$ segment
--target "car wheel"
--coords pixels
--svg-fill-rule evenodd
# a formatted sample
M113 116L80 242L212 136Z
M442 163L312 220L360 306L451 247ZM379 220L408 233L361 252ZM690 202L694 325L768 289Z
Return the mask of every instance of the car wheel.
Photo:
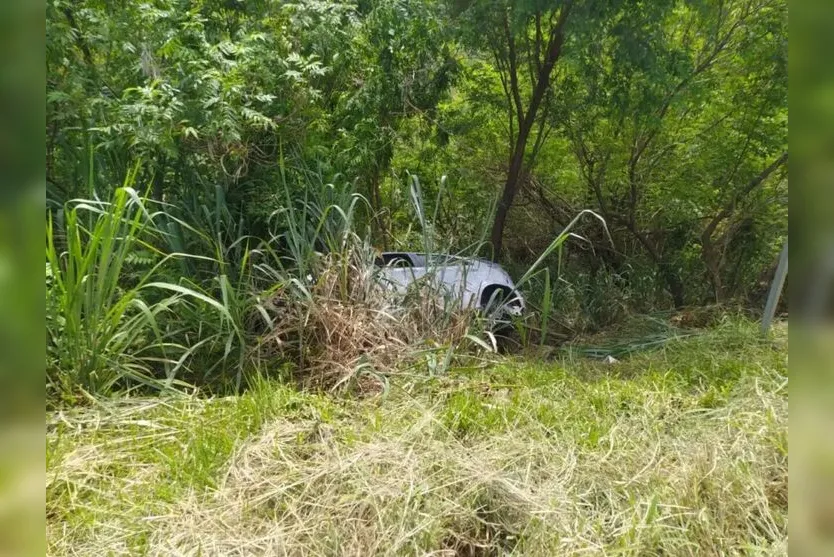
M520 309L516 301L514 300L512 291L504 285L490 285L484 289L481 295L480 306L481 310L484 314L494 325L492 329L494 333L496 329L512 328L512 322L513 312L516 308Z

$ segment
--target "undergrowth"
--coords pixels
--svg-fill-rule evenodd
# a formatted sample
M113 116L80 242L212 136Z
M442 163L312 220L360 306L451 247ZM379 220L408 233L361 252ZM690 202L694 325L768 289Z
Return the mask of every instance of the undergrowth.
M376 254L359 219L366 200L347 188L326 184L308 188L303 199L294 199L284 184L285 205L273 214L265 238L251 236L229 211L222 187L215 188L214 208L187 209L143 197L134 189L135 171L109 200L73 200L51 214L46 226L47 344L47 397L50 407L78 404L133 391L162 392L202 389L206 393L238 393L250 375L267 374L318 388L366 393L387 389L389 375L420 359L425 351L444 352L439 368L447 368L454 354L498 350L498 341L493 333L500 307L479 311L465 305L443 286L443 264L429 263L424 276L409 285L405 294L389 287L375 264ZM586 209L575 216L516 281L516 287L522 290L542 274L549 285L549 270L542 265L554 252L561 253L573 227L583 218L603 219ZM539 311L534 308L514 324L523 344L547 340L551 301L548 289ZM437 238L414 175L411 198L422 233L422 247L428 261L442 261L430 255L450 252ZM459 254L461 261L471 261L482 247L476 244Z

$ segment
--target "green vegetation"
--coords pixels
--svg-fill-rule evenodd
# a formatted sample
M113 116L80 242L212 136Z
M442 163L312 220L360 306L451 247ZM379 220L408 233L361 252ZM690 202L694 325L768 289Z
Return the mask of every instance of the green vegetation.
M335 0L149 0L47 1L47 161L46 248L47 528L49 555L495 555L648 554L767 555L787 553L787 379L785 326L764 340L754 325L787 230L787 48L785 0ZM382 286L374 262L381 249L489 257L506 267L527 301L527 312L498 331L488 314L461 307L418 280L402 294Z
M300 392L286 385L260 381L242 396L210 399L184 396L127 399L51 414L48 425L47 512L50 555L152 554L227 555L273 554L350 555L397 554L501 555L644 554L787 554L787 356L784 326L770 342L758 339L755 322L733 319L683 339L668 329L666 343L613 364L566 357L555 361L474 359L436 378L421 372L396 378L386 396L361 399Z
M214 222L216 189L220 188L237 235L225 229L225 246L245 234L267 239L272 214L287 209L287 196L296 200L327 184L367 199L355 218L361 236L368 228L374 246L401 249L424 244L411 201L411 176L418 175L429 206L431 230L436 248L460 251L487 239L478 249L513 268L525 269L576 214L588 208L606 218L608 233L589 221L575 231L584 238L567 251L559 268L551 261L551 281L560 285L550 300L554 327L603 328L629 312L717 302L762 305L763 289L787 232L787 8L785 0L667 0L637 3L612 0L518 1L370 0L273 2L225 0L69 3L55 0L47 5L48 142L47 175L49 205L56 210L73 197L107 199L140 159L137 185L193 226Z

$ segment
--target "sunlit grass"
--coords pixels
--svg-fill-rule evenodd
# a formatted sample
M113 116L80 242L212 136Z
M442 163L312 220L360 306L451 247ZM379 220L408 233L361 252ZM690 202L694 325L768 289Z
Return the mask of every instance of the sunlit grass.
M755 324L731 319L700 335L677 339L608 364L571 354L547 363L495 358L433 377L420 374L396 377L387 393L361 400L302 392L261 380L242 396L209 400L185 397L130 400L49 415L47 493L49 553L53 555L151 554L210 555L309 554L313 555L436 554L460 555L681 554L787 554L787 350L783 327L772 341L758 338Z

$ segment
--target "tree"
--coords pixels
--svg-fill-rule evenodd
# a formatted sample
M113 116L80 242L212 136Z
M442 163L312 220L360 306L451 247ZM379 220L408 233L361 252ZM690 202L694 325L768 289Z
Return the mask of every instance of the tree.
M547 111L550 104L545 102L545 97L552 94L551 79L557 63L562 56L569 18L574 7L572 0L556 2L473 1L458 7L458 21L466 30L465 36L474 47L487 49L499 73L506 100L509 156L506 177L498 202L490 235L493 259L499 259L502 250L504 230L508 214L526 173L530 170L548 133ZM532 138L532 147L528 148Z
M456 63L445 41L445 21L441 6L431 2L410 2L402 0L378 0L359 7L361 19L351 45L353 50L350 75L345 77L351 86L343 87L338 106L334 106L333 119L339 138L334 154L343 161L342 168L360 181L360 189L367 194L374 213L377 240L384 245L390 232L384 218L389 208L384 200L381 185L385 173L390 167L401 122L414 115L432 113L454 78Z
M763 182L784 159L780 154L786 147L784 108L786 88L784 26L784 2L773 0L740 0L711 4L653 3L630 6L598 29L576 58L578 71L562 82L569 105L559 116L570 139L590 199L607 220L622 253L629 253L629 239L634 240L653 264L677 308L687 303L685 268L694 264L688 253L689 247L701 242L715 299L723 299L726 293L722 285L720 263L711 240L716 227L734 213L737 203ZM758 181L755 176L766 167L772 169Z
M285 198L276 194L276 186L288 179L297 190L306 187L311 170L326 182L340 175L358 183L378 211L383 211L379 181L389 167L399 120L412 113L432 110L447 89L455 68L444 41L441 5L429 1L377 0L362 3L301 0L293 3L162 0L152 3L50 0L48 7L48 165L52 196L56 201L91 192L82 190L92 175L98 189L118 184L137 157L143 161L142 183L153 182L152 196L170 200L214 195L216 184L225 189L228 201L251 221L264 222ZM279 172L277 160L287 163Z

